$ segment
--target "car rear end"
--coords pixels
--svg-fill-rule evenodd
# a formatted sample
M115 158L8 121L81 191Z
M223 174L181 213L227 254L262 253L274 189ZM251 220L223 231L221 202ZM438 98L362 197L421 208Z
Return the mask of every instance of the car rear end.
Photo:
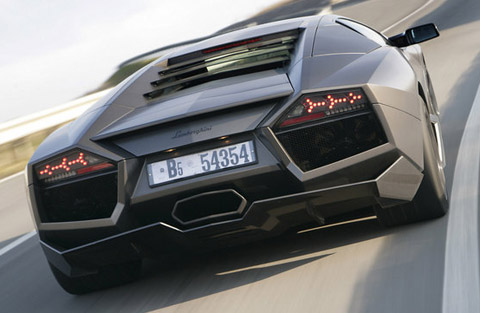
M412 70L396 51L388 47L370 46L365 51L337 54L317 53L319 18L295 21L295 26L265 26L264 32L213 44L156 62L119 90L106 105L96 108L69 126L60 130L43 144L28 166L29 192L43 250L51 264L67 276L83 276L106 264L127 262L155 254L163 255L180 251L249 241L275 235L313 221L322 223L377 205L388 206L413 199L422 178L422 139L415 135L421 128L421 114ZM385 80L385 67L397 67L397 78ZM349 33L356 40L361 35ZM267 34L273 28L278 30Z

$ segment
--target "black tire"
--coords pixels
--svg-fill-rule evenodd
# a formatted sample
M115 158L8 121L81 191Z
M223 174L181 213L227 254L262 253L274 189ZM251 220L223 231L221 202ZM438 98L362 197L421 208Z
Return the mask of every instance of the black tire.
M54 276L61 287L70 294L79 295L131 282L139 278L141 273L141 260L140 260L127 263L111 265L100 268L96 274L91 274L86 276L74 277L69 277L59 270L53 265L49 263L49 265Z
M406 203L387 208L383 208L379 206L375 207L375 212L380 223L384 226L388 227L412 223L444 216L448 210L448 204L445 178L443 169L440 165L439 155L437 142L430 123L428 114L424 111L422 125L423 125L424 151L424 177L415 196L411 202Z

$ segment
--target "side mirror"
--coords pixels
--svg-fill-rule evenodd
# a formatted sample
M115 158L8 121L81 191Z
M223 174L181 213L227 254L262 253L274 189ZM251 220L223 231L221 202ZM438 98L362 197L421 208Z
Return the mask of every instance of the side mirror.
M403 47L419 43L435 38L439 36L439 32L435 24L431 23L407 29L404 33L390 37L389 40L393 45L399 47Z

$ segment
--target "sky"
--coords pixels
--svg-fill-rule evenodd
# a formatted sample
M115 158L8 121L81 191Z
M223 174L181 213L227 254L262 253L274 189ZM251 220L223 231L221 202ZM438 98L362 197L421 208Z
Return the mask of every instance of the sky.
M97 87L111 75L119 64L127 59L169 44L208 35L224 27L247 18L280 0L248 0L236 1L214 0L156 0L92 0L76 1L54 0L0 0L0 123L66 102L80 96Z

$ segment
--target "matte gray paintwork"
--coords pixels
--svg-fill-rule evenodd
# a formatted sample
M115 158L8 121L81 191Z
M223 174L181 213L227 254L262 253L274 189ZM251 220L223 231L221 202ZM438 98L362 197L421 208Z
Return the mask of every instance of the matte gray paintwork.
M349 29L339 24L331 24L317 29L313 51L313 56L333 54L356 53L367 53L381 46L374 42L375 41L365 40L365 37L360 34Z
M103 130L96 136L91 139L98 140L143 128L155 125L171 122L179 119L186 118L215 111L229 109L247 104L290 95L293 91L288 78L286 74L272 70L252 74L239 76L212 82L211 84L201 86L200 90L194 93L166 100L136 109L130 114ZM235 123L243 123L241 120Z
M169 149L173 149L190 144L231 135L248 131L253 131L272 109L276 102L271 102L266 104L260 104L245 108L241 108L218 116L213 116L207 115L202 118L183 122L179 125L167 125L154 128L146 132L134 133L129 136L113 139L114 143L124 149L136 156L142 156ZM235 123L231 122L235 119Z
M422 138L415 136L421 124L419 107L421 101L418 95L417 84L427 86L424 68L419 59L421 52L416 47L410 57L409 51L388 46L382 47L348 28L335 24L336 16L316 16L279 22L227 34L193 45L162 58L143 69L114 93L111 99L106 98L98 105L72 124L59 130L41 145L29 163L28 170L30 189L34 188L32 170L34 164L62 152L77 147L96 153L115 161L136 160L132 156L148 154L174 147L210 139L221 133L197 139L193 136L173 141L162 142L171 133L171 129L151 136L151 147L146 139L133 140L135 130L187 117L193 121L198 119L196 114L210 112L218 116L224 114L219 109L240 107L249 102L286 96L269 115L270 106L264 107L265 111L246 114L247 123L231 117L232 133L250 131L259 120L264 119L257 127L260 132L274 126L277 121L302 93L335 89L362 88L373 103L379 119L386 131L389 143L371 150L312 171L304 173L293 164L281 147L277 149L275 140L264 139L269 143L265 145L256 140L259 164L208 175L208 179L198 177L153 188L149 187L145 169L138 164L130 175L125 168L119 168L119 173L123 178L118 191L127 185L132 186L129 192L122 190L122 197L129 196L131 205L171 194L235 180L244 177L287 170L301 182L321 180L322 175L328 175L363 162L367 159L394 153L401 155L417 169L420 176L423 168ZM268 72L241 76L212 82L184 90L164 99L146 100L142 95L152 89L150 82L158 78L158 72L167 62L167 58L218 45L290 29L301 29L296 49L285 74ZM331 46L339 46L340 54L334 54L320 43L332 37L344 35L358 43L359 47L354 47L341 40ZM85 222L39 224L39 229L83 229ZM129 137L116 142L122 149L104 145L110 136L119 134ZM226 130L229 116L218 117L219 124ZM391 192L390 197L404 199L406 194L400 192L397 196ZM121 219L124 212L115 210L115 220ZM90 227L102 226L95 221L91 221ZM408 63L405 56L413 58L414 62ZM247 76L257 81L253 82L246 81ZM323 32L323 28L329 29L328 33Z
M381 120L385 122L384 131L385 131L390 143L394 145L400 152L413 162L413 163L418 169L423 170L424 161L423 154L423 143L424 139L418 134L422 134L422 126L419 120L414 117L395 108L385 105L375 104L374 107L375 111Z
M402 156L385 172L376 179L377 188L379 193L379 196L383 198L410 201L414 198L423 177L423 174L410 162Z

